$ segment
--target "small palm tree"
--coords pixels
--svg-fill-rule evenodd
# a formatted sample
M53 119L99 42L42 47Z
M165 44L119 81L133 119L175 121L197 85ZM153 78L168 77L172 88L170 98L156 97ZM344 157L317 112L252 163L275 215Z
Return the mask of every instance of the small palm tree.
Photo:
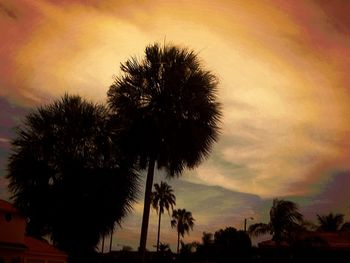
M321 216L317 214L317 218L319 225L318 230L325 231L333 232L338 231L341 227L344 221L344 215L342 214L338 214L328 213L330 214Z
M270 210L270 221L268 224L260 223L254 224L249 227L249 233L256 236L269 233L269 234L274 235L272 239L277 243L290 240L290 234L295 230L300 228L303 221L303 215L298 211L298 207L296 203L289 201L274 199L273 201L273 205Z
M169 244L164 243L160 242L159 245L159 251L161 254L165 254L166 253L171 252L171 250Z
M180 237L184 237L184 234L187 233L189 234L189 231L194 229L193 228L195 219L192 217L192 213L188 211L185 209L178 209L173 211L171 225L173 228L177 228L178 237L177 248L177 253L179 253Z
M152 193L152 206L157 212L159 216L158 223L157 247L157 251L159 251L160 230L161 220L161 216L164 212L164 208L165 209L169 212L170 207L173 211L173 207L176 203L176 198L171 187L171 186L164 182L161 182L161 184L154 184L155 191L153 192Z

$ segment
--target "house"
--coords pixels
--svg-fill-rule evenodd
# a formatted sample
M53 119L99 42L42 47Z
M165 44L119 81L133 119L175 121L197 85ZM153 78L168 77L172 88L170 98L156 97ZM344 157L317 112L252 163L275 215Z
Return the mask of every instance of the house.
M350 262L350 232L344 231L332 232L310 231L306 231L297 235L292 243L282 242L278 244L272 240L267 240L259 243L258 245L262 262L267 262L271 263L278 262L341 262Z
M350 251L350 232L346 231L329 232L317 231L306 231L302 233L295 237L294 246L312 248L310 247L317 248L321 248L327 250L339 250ZM277 246L276 242L272 240L266 240L258 244L259 248L269 249L282 248L288 248L291 246L286 242L282 242Z
M24 217L8 202L0 199L0 263L67 263L67 256L66 254L44 240L39 240L25 235L26 222Z

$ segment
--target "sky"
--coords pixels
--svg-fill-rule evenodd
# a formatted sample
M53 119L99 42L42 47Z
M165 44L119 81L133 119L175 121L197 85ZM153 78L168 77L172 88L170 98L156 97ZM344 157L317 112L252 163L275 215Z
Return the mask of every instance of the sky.
M350 221L350 102L350 32L349 1L335 0L331 1L321 0L299 1L288 0L234 1L211 1L207 0L177 1L79 0L75 1L47 0L0 0L0 198L8 199L10 195L7 190L6 165L13 129L32 108L49 103L65 93L78 94L95 102L105 102L108 88L120 73L119 65L132 56L142 58L145 46L157 42L175 44L195 50L206 68L219 78L219 99L223 108L221 135L218 142L213 147L210 157L194 170L185 171L181 177L167 181L175 190L178 208L187 208L196 220L194 229L184 242L199 241L204 231L213 233L221 228L232 226L242 230L244 218L255 218L247 223L268 222L268 212L274 197L296 201L306 218L315 221L316 215L337 212L345 214L345 219ZM113 237L113 250L127 245L137 249L140 232L142 211L142 193L140 199ZM170 226L169 216L165 214L162 221L161 241L170 244L175 251L176 233ZM157 214L152 210L147 245L151 250L156 242ZM157 171L155 182L166 180L163 171Z

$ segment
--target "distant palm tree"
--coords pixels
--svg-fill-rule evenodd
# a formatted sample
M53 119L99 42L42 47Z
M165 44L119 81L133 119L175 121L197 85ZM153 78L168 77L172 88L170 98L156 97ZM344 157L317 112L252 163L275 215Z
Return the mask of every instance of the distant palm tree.
M325 231L333 232L338 231L341 227L344 221L344 215L342 214L336 214L330 213L327 215L323 215L321 216L317 214L317 218L319 225L318 230Z
M145 53L145 57L141 60L133 57L121 66L122 76L117 78L115 82L108 91L108 102L112 113L121 124L116 128L127 127L118 131L125 135L122 141L129 156L137 162L141 168L148 169L147 175L140 243L140 253L143 259L145 254L154 172L155 167L166 168L171 176L178 176L186 168L195 168L209 154L213 143L218 139L221 108L217 100L217 78L209 71L205 69L194 51L171 45L162 46L158 44L147 46Z
M269 234L274 235L272 239L277 243L290 240L290 234L297 229L301 228L301 225L303 221L303 215L298 211L298 207L296 203L289 201L274 199L273 201L273 205L270 210L270 221L268 224L260 223L254 224L249 227L249 234L257 236L263 234Z
M162 254L169 252L171 252L171 250L169 244L164 243L160 242L159 245L159 252Z
M173 207L176 203L176 199L172 189L171 186L164 182L161 182L161 184L154 184L155 191L153 192L152 193L152 205L159 215L158 224L157 246L157 251L159 251L160 231L161 220L161 216L164 212L164 208L165 209L169 212L170 207L173 211Z
M177 248L177 253L179 253L180 237L184 237L185 232L186 233L190 233L188 232L193 229L195 219L192 217L192 213L188 211L185 210L187 209L178 209L173 211L171 225L174 229L176 227L178 235Z

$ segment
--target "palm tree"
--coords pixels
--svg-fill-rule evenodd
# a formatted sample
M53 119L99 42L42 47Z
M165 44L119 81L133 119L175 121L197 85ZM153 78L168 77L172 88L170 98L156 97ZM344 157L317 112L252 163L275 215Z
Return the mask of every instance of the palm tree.
M263 234L269 234L274 235L272 239L277 243L284 241L289 241L291 237L291 233L297 229L301 228L301 225L303 221L303 216L298 210L297 204L291 201L280 200L275 198L273 201L273 205L270 210L270 221L268 224L260 223L254 224L249 227L249 234L257 236Z
M124 151L128 158L134 159L139 165L142 170L148 168L145 192L140 244L140 251L143 259L146 246L147 234L151 201L151 194L155 167L167 169L170 176L178 176L186 168L193 168L199 165L202 160L209 155L213 143L218 139L219 131L219 123L221 115L221 107L217 100L217 79L212 73L204 69L195 52L175 46L154 44L145 48L145 56L141 61L133 57L121 66L122 76L117 78L108 91L108 101L112 114L122 124L118 123L118 133L123 135Z
M189 230L193 230L194 224L195 219L192 216L191 212L187 211L185 210L187 209L178 209L173 211L171 225L174 229L176 227L178 235L177 248L177 253L179 253L180 237L184 237L185 232L189 234Z
M8 172L9 186L14 204L28 220L27 229L27 234L38 237L49 235L54 242L60 248L68 253L71 261L84 262L93 252L100 239L110 232L115 222L120 223L122 219L130 210L135 199L137 174L131 165L125 161L117 151L118 147L114 144L113 135L108 127L108 113L105 107L88 102L77 96L65 96L51 104L39 108L27 115L23 123L17 130L17 136L12 142L12 153L9 158Z
M325 231L333 232L338 231L341 227L344 221L344 215L342 214L338 214L328 213L330 214L321 216L317 214L317 218L319 225L318 230Z
M159 251L161 254L165 254L166 253L171 252L171 250L169 244L164 243L160 242L159 245Z
M160 229L161 220L161 216L164 212L164 208L169 212L170 207L173 211L173 207L176 203L176 199L172 189L171 186L164 182L161 182L161 184L154 184L155 191L153 192L152 193L152 205L159 215L158 224L157 246L157 252L159 251Z

